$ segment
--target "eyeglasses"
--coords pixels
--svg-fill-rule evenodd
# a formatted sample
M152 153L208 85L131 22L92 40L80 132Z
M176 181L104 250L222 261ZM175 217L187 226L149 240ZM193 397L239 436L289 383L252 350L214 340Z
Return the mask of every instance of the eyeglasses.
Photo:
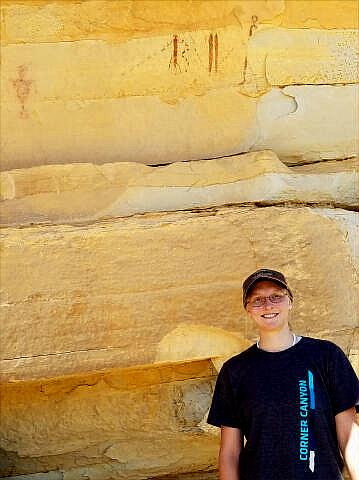
M288 294L282 294L276 293L268 296L264 296L256 297L246 303L246 305L248 305L253 308L259 308L265 305L267 299L273 304L278 304L282 303L287 295Z

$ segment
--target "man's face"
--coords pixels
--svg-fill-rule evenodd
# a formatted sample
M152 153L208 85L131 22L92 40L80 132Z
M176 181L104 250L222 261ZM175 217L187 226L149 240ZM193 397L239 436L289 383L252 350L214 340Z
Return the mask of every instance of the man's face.
M250 318L255 321L260 331L279 331L287 327L288 327L289 316L289 312L292 307L292 303L287 294L287 291L279 285L274 282L265 280L256 283L247 298L246 311Z

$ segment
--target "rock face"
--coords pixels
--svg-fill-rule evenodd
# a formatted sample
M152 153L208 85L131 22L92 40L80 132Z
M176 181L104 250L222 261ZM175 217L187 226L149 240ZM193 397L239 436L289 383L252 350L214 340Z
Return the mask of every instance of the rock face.
M0 207L3 226L37 223L81 223L119 216L123 217L141 213L214 207L226 204L300 204L305 205L318 204L357 209L359 205L359 167L356 159L320 164L302 170L287 168L272 151L265 151L212 160L192 162L181 162L158 168L131 163L106 164L99 166L91 164L77 164L35 167L2 172L0 178L3 202Z
M47 0L41 4L14 0L3 4L1 93L2 97L2 170L38 165L81 162L100 164L119 161L158 164L218 157L267 148L274 150L286 163L299 163L322 159L347 158L357 153L358 131L358 104L356 84L358 80L358 56L355 1L331 1L330 7L345 12L334 27L321 3L292 0L241 0L221 2L205 1L187 2L109 1L85 2L69 1L65 4ZM296 20L306 13L303 22Z
M341 187L352 182L352 194L345 192L355 208L355 162L336 162L288 169L270 151L232 159L181 164L154 170L147 166L111 165L111 171L120 174L123 167L133 174L122 177L145 189L157 184L170 199L170 189L186 186L187 194L181 189L182 206L189 208L186 197L193 198L189 186L194 182L198 189L206 189L215 181L223 188L243 181L255 195L256 178L278 176L278 185L283 186L283 177L295 183L291 206L224 206L236 198L224 197L223 206L178 212L149 213L87 224L8 227L2 233L2 260L3 309L1 358L3 430L1 441L6 474L62 470L64 478L74 479L85 474L90 478L146 478L181 472L211 470L216 466L217 434L203 427L219 360L247 347L257 335L241 307L241 282L247 274L262 265L284 270L296 297L292 326L301 334L332 339L354 358L357 348L353 335L358 322L357 262L358 214L341 209L309 208L295 203L305 204L305 192L321 188L340 197ZM52 192L56 184L75 192L87 175L71 176L71 165L7 172L14 190L4 190L4 196L15 202L38 192ZM99 168L77 165L74 171L92 174L95 180ZM275 201L277 193L269 189L264 203ZM69 183L59 174L62 170L74 183ZM41 412L41 422L31 423Z
M7 0L2 2L1 137L2 154L0 185L1 238L0 433L0 477L19 480L215 480L216 476L219 430L205 423L217 373L224 360L251 345L258 335L241 305L241 282L250 272L264 266L285 272L295 296L291 324L297 334L329 339L341 346L358 372L359 332L358 326L359 212L357 93L357 1L255 0L178 2L174 1L99 1Z

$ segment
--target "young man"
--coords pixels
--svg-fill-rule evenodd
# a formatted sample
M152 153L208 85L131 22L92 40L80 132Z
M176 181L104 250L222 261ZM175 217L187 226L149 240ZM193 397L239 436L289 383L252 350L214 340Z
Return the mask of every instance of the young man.
M259 331L259 341L245 351L227 361L219 373L207 422L221 428L221 442L219 458L220 480L341 480L344 456L352 480L359 480L359 428L356 422L355 405L359 403L359 383L354 371L341 349L332 342L294 335L289 326L289 317L293 301L292 293L283 274L274 270L262 269L250 275L243 284L243 303L249 318L255 322Z

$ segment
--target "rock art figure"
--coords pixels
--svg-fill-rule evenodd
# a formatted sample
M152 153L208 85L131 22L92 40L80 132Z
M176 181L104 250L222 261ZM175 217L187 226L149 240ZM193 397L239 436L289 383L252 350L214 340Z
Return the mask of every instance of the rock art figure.
M25 78L28 70L28 66L24 64L19 66L17 70L18 72L18 78L12 81L12 83L16 92L17 97L21 105L21 109L19 114L20 118L28 118L28 113L25 109L25 104L30 94L31 88L33 81Z

